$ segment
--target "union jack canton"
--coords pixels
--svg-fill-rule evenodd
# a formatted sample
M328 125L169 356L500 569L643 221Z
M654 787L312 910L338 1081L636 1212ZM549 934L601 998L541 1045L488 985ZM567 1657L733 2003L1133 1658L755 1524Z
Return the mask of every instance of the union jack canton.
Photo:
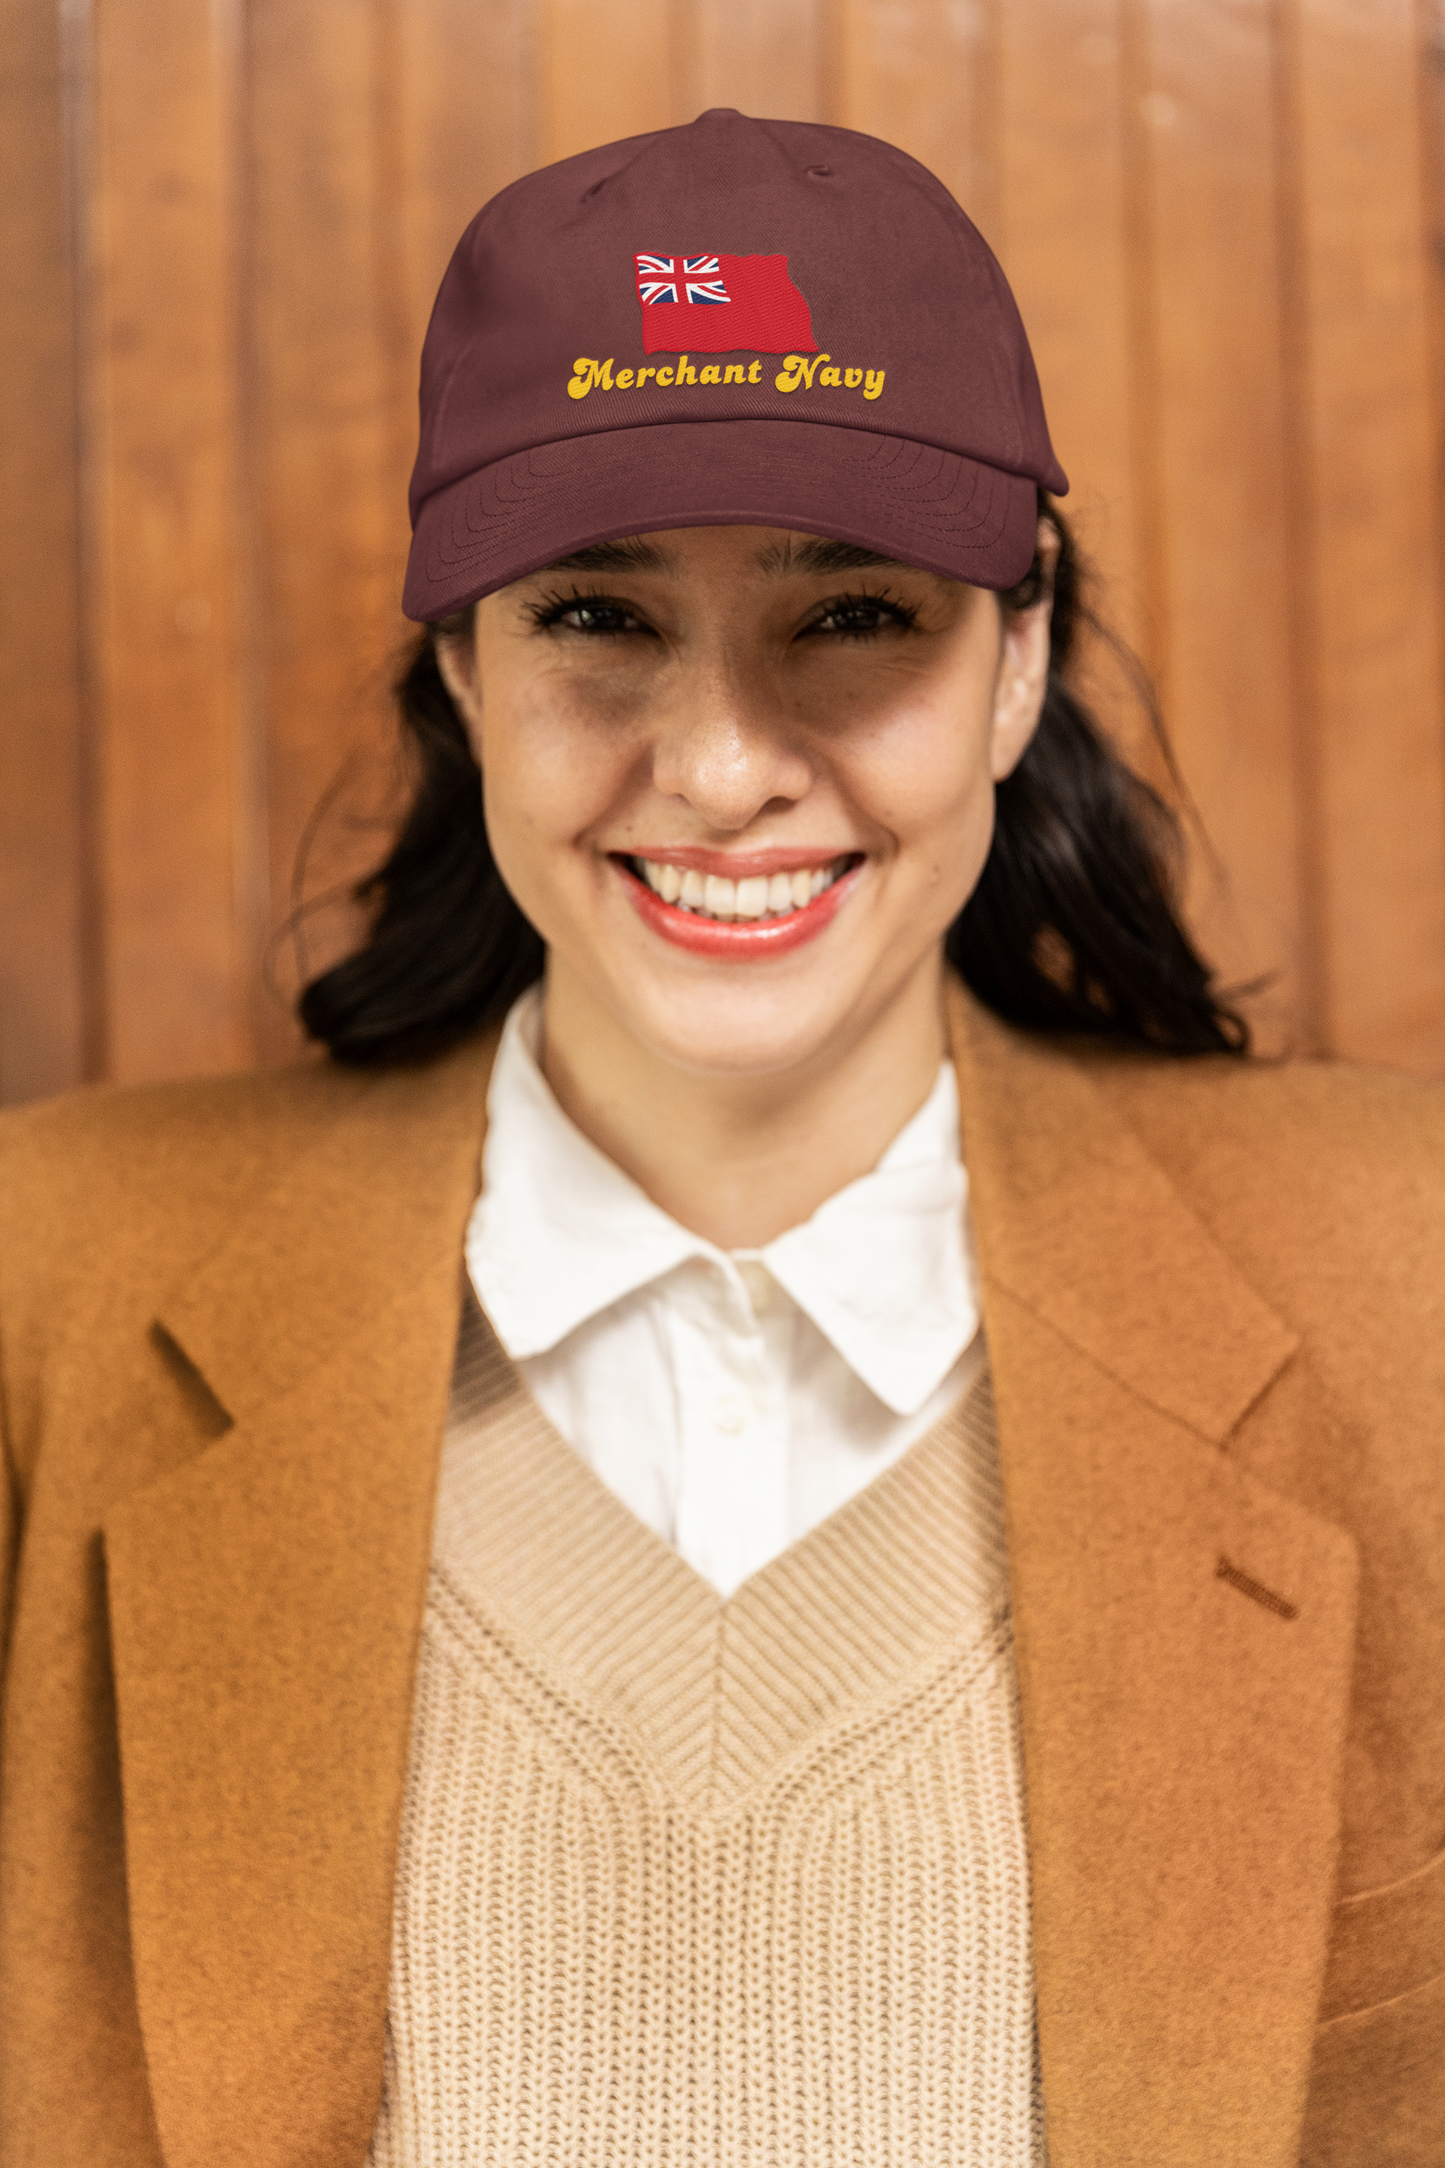
M723 304L731 300L720 274L718 255L680 258L638 254L635 259L639 297L644 305L685 302L697 304Z

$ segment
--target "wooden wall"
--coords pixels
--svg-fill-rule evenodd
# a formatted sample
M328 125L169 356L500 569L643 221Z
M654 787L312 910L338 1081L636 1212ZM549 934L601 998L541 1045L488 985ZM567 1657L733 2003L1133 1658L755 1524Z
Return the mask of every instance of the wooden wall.
M949 183L1001 255L1030 328L1079 527L1104 576L1106 610L1152 671L1212 850L1196 854L1194 918L1230 973L1277 975L1258 1008L1268 1039L1445 1074L1445 687L1441 652L1442 433L1445 429L1445 0L0 0L0 1098L21 1099L89 1077L148 1078L281 1060L297 1043L284 1000L296 967L272 938L289 911L298 841L345 762L348 780L318 828L311 885L324 887L377 852L389 797L384 685L397 648L416 357L434 287L457 234L487 195L535 164L714 106L846 123L905 145ZM1123 739L1148 761L1139 712L1101 650L1092 676Z

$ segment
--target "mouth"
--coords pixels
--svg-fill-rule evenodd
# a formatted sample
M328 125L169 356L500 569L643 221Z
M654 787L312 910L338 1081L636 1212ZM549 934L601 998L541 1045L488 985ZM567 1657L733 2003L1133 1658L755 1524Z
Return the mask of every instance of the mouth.
M737 858L737 878L686 861L715 855L688 851L674 858L616 854L611 860L622 875L629 898L647 925L677 946L714 957L735 959L784 953L815 937L836 915L866 861L861 853L846 853L809 863L797 862L756 870L768 854Z

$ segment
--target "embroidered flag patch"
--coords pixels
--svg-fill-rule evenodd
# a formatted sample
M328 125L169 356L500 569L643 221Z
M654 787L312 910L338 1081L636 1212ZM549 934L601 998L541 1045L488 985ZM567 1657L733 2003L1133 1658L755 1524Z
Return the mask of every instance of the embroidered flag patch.
M645 352L721 352L745 349L761 352L817 352L807 301L789 277L786 255L672 255L638 254L633 257Z
M731 301L720 274L718 256L679 258L643 255L635 258L640 299L646 305L685 303L724 305Z

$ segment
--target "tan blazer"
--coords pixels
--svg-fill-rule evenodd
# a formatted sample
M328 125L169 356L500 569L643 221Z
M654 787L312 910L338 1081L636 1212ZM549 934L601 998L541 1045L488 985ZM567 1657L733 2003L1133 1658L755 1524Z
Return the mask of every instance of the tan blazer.
M1445 1093L1387 1075L1078 1052L1012 1032L955 992L952 1020L998 1407L1024 1728L1040 2039L1055 2168L1440 2168L1445 2138ZM422 1068L369 1077L316 1062L279 1077L70 1097L4 1123L0 1291L11 1593L0 1839L0 2168L357 2168L379 2103L395 1851L438 1458L458 1313L462 1232L476 1191L490 1040Z

